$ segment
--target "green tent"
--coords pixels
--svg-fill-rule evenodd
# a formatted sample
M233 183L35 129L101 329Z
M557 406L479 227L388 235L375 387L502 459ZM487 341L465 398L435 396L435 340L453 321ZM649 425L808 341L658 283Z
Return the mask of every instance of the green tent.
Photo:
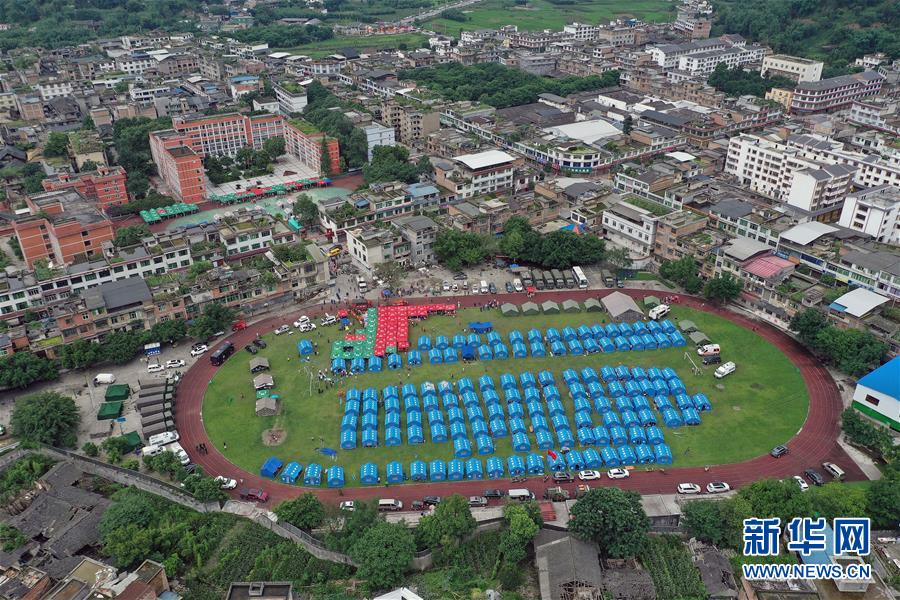
M588 298L584 303L585 309L589 312L603 312L603 308L602 304L598 299L594 298Z
M123 409L123 402L119 401L115 401L113 402L106 402L101 404L97 414L97 420L109 420L118 418L121 414Z
M643 301L643 304L648 308L653 308L660 305L661 303L659 298L655 296L646 296Z
M559 306L556 302L550 301L544 301L541 306L543 313L548 314L558 314L560 311Z
M562 306L562 310L567 313L576 313L581 311L581 306L576 300L568 299L563 301Z
M107 387L105 395L105 401L108 402L125 401L130 395L130 387L126 384L115 384Z
M679 327L683 332L688 333L693 332L698 330L694 322L690 320L683 320L679 323Z
M537 304L533 302L527 302L521 305L521 311L523 315L535 315L539 314L540 310Z
M515 316L519 314L519 308L515 304L509 303L504 303L501 307L501 313L505 316Z
M119 437L126 439L128 450L126 451L130 452L144 445L138 433L133 431Z
M698 345L706 344L711 342L710 338L704 333L699 331L694 331L689 334L689 338L694 344Z

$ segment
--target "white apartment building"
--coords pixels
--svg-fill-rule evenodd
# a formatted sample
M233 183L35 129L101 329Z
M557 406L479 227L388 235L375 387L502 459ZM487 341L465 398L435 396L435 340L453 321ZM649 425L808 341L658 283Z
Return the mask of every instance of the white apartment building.
M395 135L395 131L393 127L386 127L378 123L373 123L363 128L367 141L367 148L368 160L372 159L374 148L378 146L392 146L396 145Z
M739 46L745 45L745 41L739 36L732 36L736 39L730 38L726 40L724 37L701 40L679 44L662 44L649 47L645 50L659 66L665 69L677 69L680 57L697 54Z
M731 69L742 65L760 62L765 56L765 49L757 44L745 47L736 46L720 50L713 50L681 56L678 60L678 70L688 73L693 76L711 74L719 64L723 63Z
M810 60L805 58L778 54L775 54L764 57L762 64L761 74L763 77L773 75L786 77L798 82L812 82L821 80L822 70L824 65L823 62Z
M900 135L900 115L898 115L898 102L893 99L878 96L854 100L846 117L850 123L883 131L896 135Z
M604 237L615 245L627 249L632 259L640 259L649 257L653 251L658 223L660 218L672 213L672 209L647 199L629 195L620 202L611 206L603 211L602 222Z
M592 40L596 39L599 33L599 26L575 22L566 25L563 30L565 36L577 40Z
M796 134L788 137L786 145L799 150L801 156L825 163L846 165L856 169L854 183L863 187L879 187L883 185L889 185L900 188L900 151L892 149L887 149L885 155L867 154L846 150L843 143L819 135L805 134Z
M144 88L139 86L131 85L129 91L129 95L132 101L139 102L151 100L157 97L166 95L171 92L170 86L160 86Z
M346 241L349 254L353 263L361 267L364 272L371 276L378 264L389 261L395 261L401 264L408 264L410 252L410 244L407 240L391 227L384 229L369 225L357 228L346 230Z
M870 235L878 241L887 244L900 245L900 189L885 185L856 192L847 196L838 225Z
M145 53L136 53L129 55L124 55L116 58L116 69L132 75L141 75L146 71L154 68L158 65L156 59Z
M281 113L287 116L293 113L301 113L306 107L308 102L306 89L294 83L289 83L285 84L277 84L273 85L275 96L279 104L279 109Z
M489 150L483 152L458 156L450 161L438 161L435 165L436 183L452 192L458 200L495 192L510 190L514 184L515 158L507 153L499 150Z
M849 190L855 171L853 166L824 163L803 156L800 150L779 142L753 135L743 134L731 138L725 165L725 172L737 178L741 183L756 192L812 213L820 213L839 207Z
M40 83L35 86L41 96L42 100L47 101L54 98L71 96L73 92L73 87L71 82L47 82L45 83Z

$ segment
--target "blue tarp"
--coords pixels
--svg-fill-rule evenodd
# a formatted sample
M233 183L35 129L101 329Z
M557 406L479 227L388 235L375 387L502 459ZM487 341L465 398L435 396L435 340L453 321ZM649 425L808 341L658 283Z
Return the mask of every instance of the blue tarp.
M314 463L310 463L307 467L304 476L304 485L309 486L317 486L321 485L321 472L322 470L321 465Z
M392 461L386 465L386 481L389 483L401 483L404 479L403 465L398 461Z
M327 470L326 479L328 488L339 488L344 486L345 482L344 471L343 467L338 465L334 465Z
M374 485L378 483L378 469L376 464L370 462L361 466L360 473L360 482L364 485Z
M314 348L313 344L309 340L303 339L305 340L300 340L297 344L298 354L302 356L307 355L313 354Z
M294 484L302 470L302 466L297 462L290 462L285 467L280 476L281 481L288 484Z

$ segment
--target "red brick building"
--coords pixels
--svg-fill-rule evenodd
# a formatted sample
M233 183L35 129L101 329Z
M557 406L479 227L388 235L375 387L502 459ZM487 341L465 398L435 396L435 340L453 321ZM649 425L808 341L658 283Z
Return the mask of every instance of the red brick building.
M98 207L102 210L109 206L125 204L129 199L126 184L126 171L120 166L107 167L102 165L95 171L71 174L63 173L43 180L42 185L45 191L51 191L63 189L74 189L87 199L96 201Z

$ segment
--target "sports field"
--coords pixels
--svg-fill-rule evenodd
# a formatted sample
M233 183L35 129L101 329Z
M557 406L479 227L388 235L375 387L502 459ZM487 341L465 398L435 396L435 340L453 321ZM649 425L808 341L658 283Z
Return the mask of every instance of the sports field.
M420 48L427 39L426 36L416 33L375 35L367 36L338 36L331 39L289 48L278 48L277 50L308 56L315 58L320 58L337 53L346 48L352 48L361 53L386 49L413 49Z
M698 376L693 374L684 350L696 356L691 347L574 356L499 360L465 364L429 365L346 377L333 387L321 387L315 373L331 366L326 350L339 333L336 327L317 329L313 334L264 335L268 347L258 354L269 359L276 391L282 399L280 414L273 417L255 417L255 398L248 363L252 356L240 348L216 373L203 401L203 418L208 434L229 460L250 472L257 472L267 457L274 455L286 462L332 464L316 450L321 446L338 449L335 462L345 468L348 485L356 485L361 464L375 462L383 473L385 464L396 459L407 465L414 460L453 459L453 443L431 444L427 425L424 445L406 445L405 426L402 446L339 450L340 424L344 411L338 392L352 387L361 389L409 383L416 384L469 377L474 381L483 374L491 375L499 389L500 374L547 370L553 372L571 423L574 411L561 374L565 369L624 365L675 369L691 395L702 391L710 399L714 410L702 413L702 425L673 429L661 426L674 456L674 466L679 467L734 463L766 453L770 448L791 438L801 427L807 415L808 397L801 375L785 356L756 334L713 315L683 307L673 307L671 318L693 320L711 339L723 345L723 359L737 362L737 372L722 380L713 378L713 368L707 368ZM492 321L495 330L503 336L515 328L525 334L529 329L589 325L610 320L602 313L588 313L501 317L499 311L481 312L470 308L453 317L433 317L409 329L413 346L420 335L452 335L462 332L470 321ZM296 344L301 338L317 342L322 352L307 362L297 357ZM512 454L510 437L494 438L495 455L504 458ZM270 429L280 430L283 436L278 446L268 447L264 442ZM384 443L384 409L379 414L379 440ZM537 447L531 434L532 449Z
M515 25L521 30L538 31L546 29L561 30L567 23L576 22L599 24L620 18L635 18L652 22L660 22L673 19L674 4L663 0L633 0L626 2L615 0L594 0L569 4L555 4L545 0L528 0L527 5L521 6L509 0L486 0L465 8L462 12L468 16L468 20L464 22L440 18L429 21L423 25L439 33L456 36L463 30L496 29L505 25Z

